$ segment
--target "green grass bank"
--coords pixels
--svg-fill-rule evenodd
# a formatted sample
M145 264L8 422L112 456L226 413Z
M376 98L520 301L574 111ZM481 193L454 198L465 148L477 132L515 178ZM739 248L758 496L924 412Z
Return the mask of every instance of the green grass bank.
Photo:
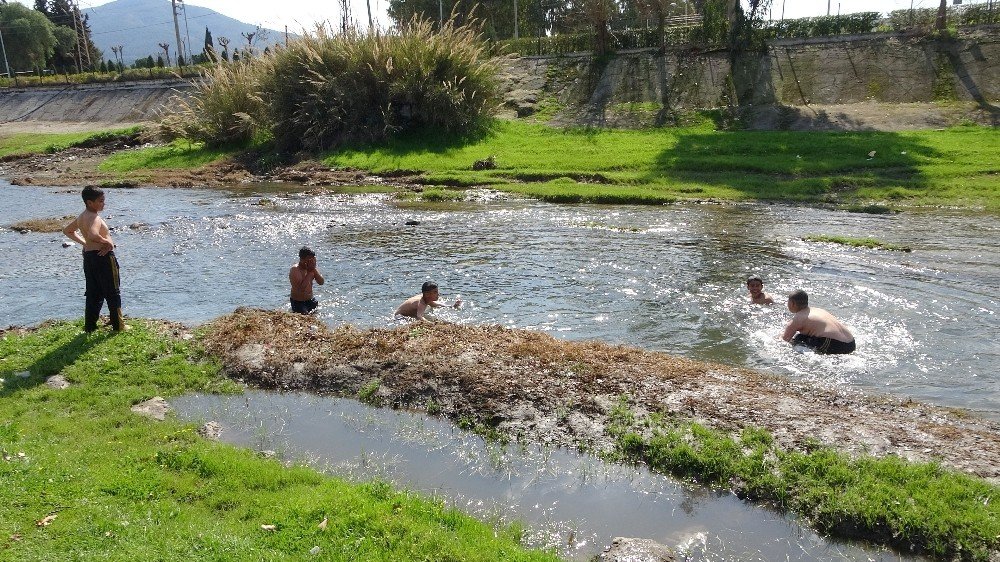
M994 128L969 126L940 130L876 132L717 131L710 126L676 129L615 130L562 129L511 121L496 121L490 132L475 138L407 137L380 144L350 148L315 156L328 166L361 169L385 175L414 174L430 188L429 199L444 200L460 197L447 190L483 185L552 202L577 203L662 204L685 200L784 201L841 205L851 211L884 213L906 206L954 206L1000 212L1000 133ZM201 143L178 140L167 145L115 153L100 164L99 170L116 178L141 177L142 171L192 169L234 156L246 161L245 147L206 147ZM0 157L13 153L50 152L89 140L93 135L76 133L63 135L17 135L0 139ZM251 150L255 168L266 168L285 159L262 145ZM473 170L474 163L492 158L496 168Z
M138 135L142 130L137 127L66 133L26 133L0 134L0 158L11 158L36 154L49 154L75 147L93 146L114 140L119 138Z
M746 428L735 437L691 422L673 420L658 414L641 417L634 414L623 400L613 411L608 433L617 440L613 460L641 462L656 470L710 485L734 489L739 496L800 514L821 532L891 545L903 551L928 554L937 559L988 561L1000 553L1000 507L996 502L1000 489L985 481L952 471L932 463L910 463L895 457L853 459L834 450L816 445L805 452L788 452L776 446L773 436L762 429Z
M427 183L454 186L487 185L555 202L636 203L659 204L683 199L778 200L851 204L876 201L900 205L953 205L1000 210L1000 132L987 127L966 127L930 131L868 132L718 131L709 126L682 129L602 130L563 129L499 120L489 135L462 142L430 138L399 139L385 144L344 150L325 155L324 163L387 173L409 170L425 173ZM493 156L495 169L473 170L473 163Z
M235 385L219 375L217 365L200 354L195 343L167 336L162 325L133 320L130 332L82 334L79 323L54 322L32 332L8 332L0 341L0 481L0 558L7 560L254 560L305 559L342 560L553 560L557 558L519 547L517 527L495 529L428 498L394 490L385 483L351 484L301 466L285 467L277 460L260 458L251 452L200 438L192 426L172 419L157 423L130 412L131 405L157 395L167 397L194 391L235 391ZM46 377L59 373L73 384L59 391L43 384Z

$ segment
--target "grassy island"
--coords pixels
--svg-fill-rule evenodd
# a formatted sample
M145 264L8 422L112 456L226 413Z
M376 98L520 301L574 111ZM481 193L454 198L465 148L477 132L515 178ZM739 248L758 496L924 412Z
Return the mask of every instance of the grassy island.
M907 252L913 251L910 247L884 242L873 238L860 238L840 236L824 235L811 235L803 238L803 240L813 242L824 242L862 248Z

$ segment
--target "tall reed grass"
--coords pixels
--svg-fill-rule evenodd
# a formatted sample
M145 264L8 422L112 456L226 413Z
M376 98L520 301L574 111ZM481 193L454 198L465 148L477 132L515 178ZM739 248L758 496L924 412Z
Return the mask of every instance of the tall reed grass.
M492 59L476 28L448 23L438 32L429 21L415 19L395 33L351 31L336 33L324 26L271 53L215 67L196 83L192 97L181 101L162 120L162 129L171 137L182 137L212 145L272 140L281 151L317 151L346 144L372 142L413 131L432 131L458 135L470 133L486 125L497 104L497 59Z

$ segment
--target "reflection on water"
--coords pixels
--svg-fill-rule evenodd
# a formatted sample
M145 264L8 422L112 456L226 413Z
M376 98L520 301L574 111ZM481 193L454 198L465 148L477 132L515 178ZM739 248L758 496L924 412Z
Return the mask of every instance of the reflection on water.
M848 385L977 411L1000 419L998 296L1000 292L1000 224L994 216L952 211L909 212L888 217L779 205L674 205L661 207L563 206L485 197L477 202L397 206L387 196L159 189L111 190L106 211L119 246L126 314L198 323L243 306L287 308L287 271L302 244L315 248L328 284L317 289L321 318L332 324L386 325L394 308L430 277L439 281L445 299L460 293L467 306L436 313L456 322L489 323L547 331L560 338L605 340L702 359L753 367L831 384ZM75 318L82 315L82 279L77 248L62 249L60 234L24 234L0 232L0 307L3 323L32 324L46 318ZM782 305L760 308L747 304L744 278L759 273L778 301L795 288L805 288L814 303L841 316L857 335L860 350L850 357L826 357L798 353L776 339L789 315ZM60 216L81 207L78 190L0 185L5 197L0 225L30 218ZM914 248L909 254L802 241L809 234L869 236Z
M191 395L172 402L182 420L197 421L217 420L224 428L222 439L232 443L276 452L284 459L306 462L325 471L362 482L377 478L439 499L487 521L526 522L525 543L533 547L554 549L561 556L575 560L590 560L618 536L643 537L672 546L693 561L858 560L900 560L898 553L831 541L798 524L794 518L743 503L731 495L681 483L641 469L604 464L590 456L529 445L502 446L454 429L451 423L413 413L371 408L352 400L316 396L303 393L277 394L250 390L243 396Z

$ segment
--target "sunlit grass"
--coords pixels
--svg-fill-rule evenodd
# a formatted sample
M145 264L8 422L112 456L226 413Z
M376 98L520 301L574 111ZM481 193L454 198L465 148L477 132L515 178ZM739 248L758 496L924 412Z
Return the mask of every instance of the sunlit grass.
M214 148L206 147L204 143L176 140L167 145L151 147L139 150L121 151L110 156L99 165L99 170L104 172L123 173L152 169L193 169L219 160L238 153L238 148Z
M910 463L895 457L854 459L828 448L816 446L805 452L788 452L777 446L772 435L763 429L745 428L737 437L690 422L673 422L659 415L639 418L622 402L613 411L609 432L616 440L616 459L641 461L655 470L734 490L739 495L801 514L822 532L869 540L946 559L987 560L1000 548L1000 488L986 482L931 463Z
M135 132L135 128L115 129L68 133L24 133L4 134L0 131L0 158L13 155L22 155L52 153L90 141Z
M345 560L556 560L551 556L520 548L518 527L494 528L417 494L400 492L383 483L351 484L302 466L288 467L245 450L199 438L193 427L171 418L157 423L129 412L134 403L156 396L168 397L194 391L233 391L236 386L219 375L217 364L202 357L194 343L159 335L156 326L133 319L131 331L114 336L107 332L84 335L78 323L56 323L29 334L7 333L0 341L0 482L0 558L7 560L85 560L110 558L124 560L276 560L299 559ZM44 386L45 377L59 373L74 385L59 391Z
M962 127L941 131L863 132L716 131L707 126L681 129L607 130L561 129L515 122L497 122L489 135L454 142L439 138L413 137L378 145L341 150L327 155L323 161L331 165L361 168L383 173L407 170L427 173L429 181L447 181L449 185L488 185L553 201L660 203L691 198L790 200L843 203L889 201L904 204L951 204L1000 209L1000 167L994 155L1000 152L1000 134L990 127ZM472 171L473 162L494 156L497 169Z

